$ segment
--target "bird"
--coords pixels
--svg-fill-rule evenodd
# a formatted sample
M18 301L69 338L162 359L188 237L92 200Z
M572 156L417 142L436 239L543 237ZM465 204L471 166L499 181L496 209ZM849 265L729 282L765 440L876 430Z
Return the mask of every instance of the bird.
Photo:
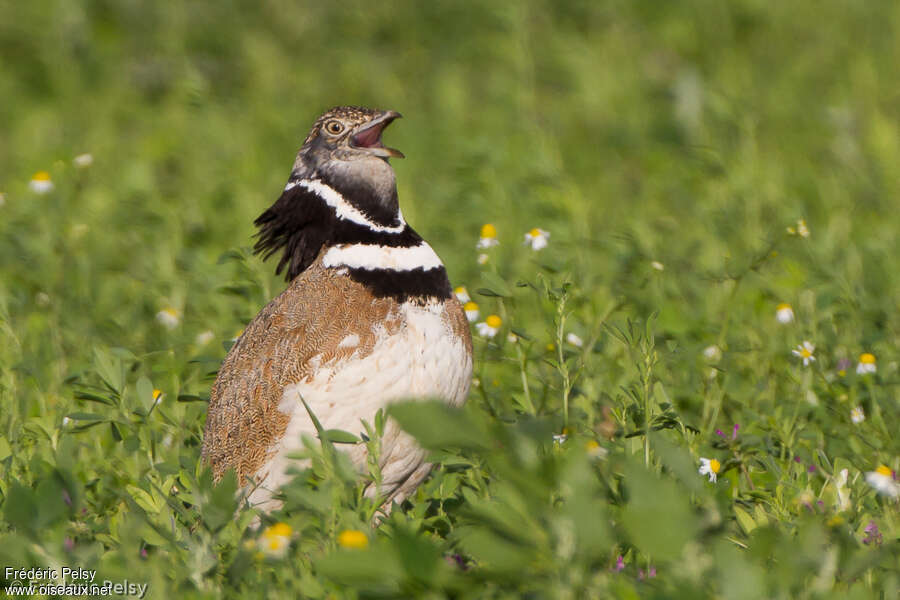
M303 435L317 436L311 412L325 430L363 431L363 419L372 424L378 411L399 400L436 399L457 408L468 396L473 366L472 341L467 318L451 287L446 268L431 246L405 222L399 203L395 173L389 161L404 154L381 143L383 130L402 115L395 111L338 105L317 118L295 158L288 181L278 199L254 221L257 231L254 252L266 259L279 255L275 274L284 273L288 286L255 316L227 353L211 389L201 454L216 483L232 469L249 505L267 513L282 506L279 490L291 477L292 455L303 448ZM407 499L431 471L426 452L389 417L380 444L378 489L370 482L365 494L380 500L385 511ZM345 450L361 475L368 464L366 444L354 444Z

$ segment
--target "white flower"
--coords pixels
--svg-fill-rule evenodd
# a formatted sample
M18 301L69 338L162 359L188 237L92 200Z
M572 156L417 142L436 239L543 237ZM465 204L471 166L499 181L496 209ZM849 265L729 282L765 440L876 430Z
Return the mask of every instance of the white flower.
M799 219L797 222L796 227L790 225L787 229L787 232L791 235L797 235L804 238L808 238L810 235L810 231L804 219Z
M489 259L488 255L484 253L480 253L477 258L477 262L479 265L483 265L487 263Z
M35 300L38 305L44 307L48 306L50 304L51 300L50 296L44 292L38 292L35 297Z
M851 411L850 416L852 423L857 424L862 423L865 419L865 415L862 406L855 406Z
M48 172L44 171L39 171L33 175L29 183L29 187L34 193L43 194L51 192L54 188L54 185Z
M716 345L711 345L706 347L703 351L703 355L706 360L711 363L717 363L722 357L722 352L720 348Z
M497 230L493 224L486 224L482 226L479 240L476 246L477 249L490 248L499 245L499 241L497 239Z
M73 165L78 168L86 168L91 166L93 162L93 156L89 153L84 153L74 157L73 161Z
M500 317L496 315L491 315L486 318L484 322L480 322L476 324L476 329L479 335L483 337L492 338L497 334L502 323L502 321Z
M71 420L69 417L65 416L62 420L62 426L64 427L68 426L71 421Z
M716 459L702 458L701 456L700 461L701 465L698 471L700 475L709 475L709 481L715 483L717 480L717 476L721 468L721 463Z
M875 471L866 472L865 476L867 483L875 489L879 493L894 498L900 497L900 485L894 480L893 473L890 468L884 465L880 465Z
M562 433L558 434L554 434L552 437L554 444L560 445L566 442L568 438L568 429L564 428Z
M566 341L570 344L574 346L579 348L583 347L584 342L579 336L574 333L569 332L566 336Z
M861 375L868 374L874 374L877 370L876 363L876 359L874 355L870 353L862 353L859 358L859 362L856 369L856 373Z
M538 251L546 247L547 247L550 234L548 231L538 228L534 228L524 234L524 244L526 245L530 244L533 251Z
M480 313L477 303L471 301L467 301L463 307L468 321L471 322L475 322L478 318Z
M292 528L287 523L277 523L265 529L258 540L258 547L261 552L266 555L273 558L283 558L289 548L292 532Z
M813 354L815 347L810 341L805 341L796 348L797 349L792 350L792 354L801 358L804 366L808 366L812 362L816 360Z
M788 324L794 321L795 316L793 311L791 305L786 303L780 303L776 308L776 319L779 323L784 324Z
M195 341L196 345L200 346L204 346L212 341L215 337L214 331L207 330L200 333L196 335Z
M466 288L464 286L460 286L454 289L454 293L459 302L465 305L467 303L471 301L471 299L468 293Z
M169 307L159 311L156 315L156 320L167 329L173 329L179 325L180 321L180 317L178 312L173 308Z
M664 271L665 267L661 262L657 261L653 261L650 263L652 268L658 271Z

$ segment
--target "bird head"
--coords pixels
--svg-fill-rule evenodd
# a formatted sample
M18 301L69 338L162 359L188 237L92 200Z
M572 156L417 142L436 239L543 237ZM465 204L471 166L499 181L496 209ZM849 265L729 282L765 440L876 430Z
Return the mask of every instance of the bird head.
M401 158L405 156L398 150L386 147L382 144L381 135L387 126L402 115L395 111L385 111L349 106L340 106L327 111L317 119L304 143L304 147L310 155L319 160L338 160L342 161L369 160L374 157L386 160L391 157Z
M401 151L383 146L381 139L384 129L401 115L395 111L387 111L351 106L340 106L328 110L316 120L297 156L292 173L292 180L308 178L321 179L337 190L360 210L369 213L383 213L391 219L399 209L394 171L387 160L392 157L403 157Z

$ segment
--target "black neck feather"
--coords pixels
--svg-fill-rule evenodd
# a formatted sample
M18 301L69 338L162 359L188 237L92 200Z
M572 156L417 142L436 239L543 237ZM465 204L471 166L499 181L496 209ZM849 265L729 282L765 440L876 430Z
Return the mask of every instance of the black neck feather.
M301 185L296 185L284 191L276 202L254 221L258 229L254 252L267 259L281 251L281 257L276 269L277 274L285 271L286 280L290 281L310 266L323 248L339 244L351 244L356 243L398 247L411 247L422 243L422 238L407 225L398 233L377 231L365 225L338 218L333 208L314 192Z

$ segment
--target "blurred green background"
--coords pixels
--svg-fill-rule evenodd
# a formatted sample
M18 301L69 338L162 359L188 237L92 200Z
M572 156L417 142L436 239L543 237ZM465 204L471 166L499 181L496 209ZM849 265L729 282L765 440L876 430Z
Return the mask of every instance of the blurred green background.
M222 325L224 306L210 291L219 276L214 259L229 247L249 245L253 219L276 198L311 121L334 104L352 103L397 109L406 115L386 136L410 158L395 162L405 214L445 258L456 281L467 281L477 272L469 248L482 222L495 222L512 240L535 225L552 231L555 243L568 247L581 279L610 284L636 266L622 254L659 259L689 276L716 270L770 236L774 225L805 217L822 242L822 270L836 258L875 247L879 256L859 262L846 286L879 294L896 271L900 88L897 3L635 2L342 3L341 7L291 2L240 3L50 2L4 3L0 23L0 174L4 297L18 324L33 307L35 294L43 291L53 298L62 353L70 357L86 338L133 347L159 347L137 324L168 303L183 311L189 326ZM25 190L31 174L49 170L58 189L52 197L36 197ZM95 157L92 168L78 173L70 159L86 151Z
M617 394L639 377L634 358L600 328L605 319L645 318L657 310L659 410L674 410L706 437L739 421L745 431L757 424L756 451L786 461L795 455L826 468L819 456L842 456L860 474L884 462L897 469L898 347L900 325L900 3L889 1L722 1L269 2L0 1L0 490L6 498L13 481L33 486L57 465L86 486L81 500L97 520L78 534L115 550L119 531L105 522L127 513L121 491L147 474L137 449L170 440L169 459L185 467L197 459L205 405L174 398L205 395L226 344L283 285L270 265L248 256L255 217L277 198L308 128L321 111L341 103L399 110L404 116L384 136L408 158L394 161L404 215L444 258L454 282L474 289L501 281L571 280L569 329L592 343L580 358L572 400L581 431L601 431L603 405L617 410L619 434L641 423ZM133 397L151 382L171 400L124 451L116 433L64 435L64 416L90 408L70 384L100 381L113 355L124 361L121 398ZM554 305L507 299L507 324L536 340L524 358L540 414L560 416L560 383L544 347L555 340ZM500 341L477 347L477 374L484 384L472 409L511 420L521 417L519 356ZM756 464L757 488L735 476L721 502L757 502L793 533L796 513L782 495L808 484ZM837 364L867 350L878 358L878 385L835 384ZM876 505L869 495L847 526L859 531L882 507L894 539L900 527L896 504ZM483 223L496 225L501 243L485 268L476 263L475 243ZM791 362L790 350L805 338L817 343L816 379ZM55 557L73 526L60 523L54 533L28 538ZM172 583L174 589L211 590L206 563ZM532 226L551 231L550 248L537 255L520 243ZM724 351L717 384L700 354L712 343ZM798 318L788 331L773 321L776 304L791 302ZM853 428L846 415L857 401L872 415L864 429ZM54 191L36 194L28 183L40 170L49 172ZM695 459L710 443L683 432L680 443ZM499 579L474 595L521 589ZM224 563L231 550L210 542L203 550ZM24 531L8 509L0 533ZM632 454L640 448L618 437L610 451ZM809 225L809 239L786 233L801 218ZM760 566L740 571L741 581L762 581ZM803 563L794 590L821 566ZM166 329L156 315L174 309L178 324ZM478 297L485 314L500 310L495 297ZM87 168L72 161L86 152L94 159ZM138 567L122 557L121 572Z

